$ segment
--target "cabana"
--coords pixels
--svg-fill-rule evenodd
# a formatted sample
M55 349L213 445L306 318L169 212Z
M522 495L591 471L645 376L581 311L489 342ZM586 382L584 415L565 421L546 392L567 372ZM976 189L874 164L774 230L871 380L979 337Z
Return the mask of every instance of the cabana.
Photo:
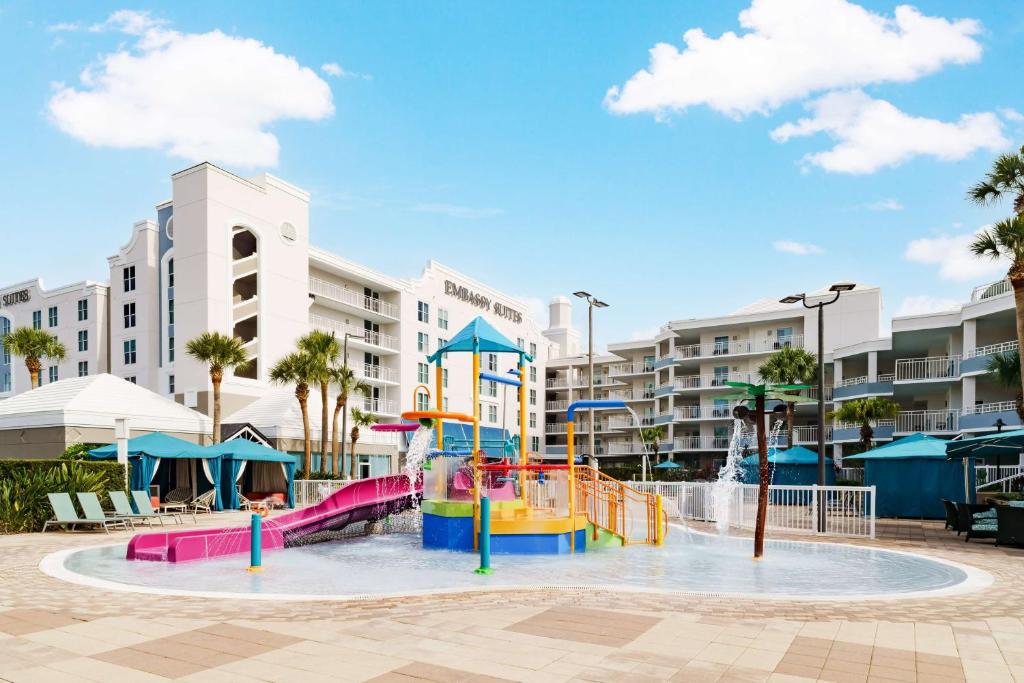
M847 456L844 460L862 460L864 464L864 486L876 486L876 514L880 517L923 518L938 519L946 517L942 499L961 502L965 500L964 467L968 467L969 489L974 490L974 469L967 458L961 462L947 460L946 452L949 441L917 433L863 453Z
M220 491L221 483L221 457L197 445L159 432L128 439L127 450L131 471L130 486L132 490L148 491L151 484L155 481L168 491L185 486L194 486L194 494L202 494L211 489L215 491L213 509L222 511L223 505ZM117 443L90 450L89 455L95 459L117 459ZM205 481L196 476L197 470L202 470Z
M239 438L210 446L204 449L208 453L220 458L222 471L221 477L222 495L227 509L240 509L238 490L239 484L248 497L257 498L280 492L285 494L285 502L289 508L295 508L294 479L296 464L295 456L247 439Z
M785 450L769 451L770 482L775 485L814 485L818 483L818 453L803 447L798 446ZM740 461L743 472L743 483L756 485L759 481L759 469L758 454L753 454ZM825 467L826 477L826 485L835 485L835 471L832 458L826 457Z

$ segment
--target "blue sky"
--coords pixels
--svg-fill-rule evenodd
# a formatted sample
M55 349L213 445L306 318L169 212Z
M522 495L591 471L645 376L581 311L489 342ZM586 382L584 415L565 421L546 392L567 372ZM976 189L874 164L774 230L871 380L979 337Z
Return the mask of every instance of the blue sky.
M395 276L415 275L430 256L513 294L545 302L553 295L586 288L612 304L599 314L599 344L647 333L668 319L721 314L750 302L847 279L883 286L887 316L948 305L1001 273L960 255L971 233L1009 210L971 206L963 195L998 153L1024 144L1024 96L1018 86L1023 61L1024 3L919 2L911 15L891 2L814 1L814 16L792 0L746 2L326 3L299 11L282 3L182 2L161 4L0 2L0 78L6 95L0 123L6 170L0 282L8 284L41 274L50 287L83 278L106 279L105 258L127 239L132 221L154 216L153 205L169 195L169 175L204 157L242 175L267 170L312 192L312 241ZM187 60L207 54L229 86ZM665 59L653 67L648 51L661 42ZM700 28L705 41L684 43L683 32Z

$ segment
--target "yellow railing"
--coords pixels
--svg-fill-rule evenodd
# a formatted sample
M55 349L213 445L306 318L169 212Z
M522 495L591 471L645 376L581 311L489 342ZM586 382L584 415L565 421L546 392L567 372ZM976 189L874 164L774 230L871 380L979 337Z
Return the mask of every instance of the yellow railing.
M657 495L639 492L631 487L588 466L579 465L574 468L577 491L576 508L578 513L585 513L590 523L622 538L624 544L660 544L666 528Z

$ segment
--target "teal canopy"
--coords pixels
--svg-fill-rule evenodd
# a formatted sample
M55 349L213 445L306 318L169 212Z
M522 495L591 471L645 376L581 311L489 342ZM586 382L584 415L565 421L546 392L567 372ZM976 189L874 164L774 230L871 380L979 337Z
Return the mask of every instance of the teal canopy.
M1015 456L1024 451L1024 429L985 435L971 438L946 441L946 457L951 458L961 458L965 457L980 458L995 458L1003 456Z
M768 455L771 483L778 485L813 485L818 483L818 453L803 447L797 446L787 450L770 449ZM757 484L759 479L759 459L756 453L743 459L740 464L743 474L743 482L749 484ZM835 471L832 458L826 455L826 485L835 485Z
M679 464L669 460L667 460L659 464L654 467L656 469L671 469L682 468Z
M869 451L844 457L845 460L920 459L920 458L945 460L948 441L919 433L915 433Z
M275 450L257 442L239 438L209 446L204 449L207 453L214 454L210 457L220 456L225 460L236 460L259 461L295 463L295 457L291 454Z
M432 355L428 356L428 361L435 362L445 353L454 352L472 352L476 350L480 352L501 353L514 353L524 355L527 361L533 361L533 357L511 341L493 327L490 323L478 316L462 329L446 344L437 349Z
M238 484L248 462L280 463L286 484L286 504L291 508L295 507L294 486L294 476L296 465L296 457L288 453L279 451L248 439L238 438L210 446L204 450L221 458L222 465L221 482L222 489L221 495L229 509L240 509L240 500L238 494Z
M156 432L128 439L128 456L132 458L147 455L158 458L206 458L219 457L215 454L206 452L201 446L189 442L160 432ZM117 455L117 443L89 450L90 457L97 459L115 459Z
M818 461L818 454L804 447L796 446L787 450L769 450L768 460L770 464L817 465ZM756 467L758 463L758 455L754 454L743 459L743 465L753 465ZM832 459L827 457L827 461Z

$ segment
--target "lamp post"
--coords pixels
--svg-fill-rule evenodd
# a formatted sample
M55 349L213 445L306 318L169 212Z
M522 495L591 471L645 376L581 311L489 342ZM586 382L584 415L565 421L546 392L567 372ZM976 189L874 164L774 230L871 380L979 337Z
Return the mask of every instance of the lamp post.
M347 418L348 410L346 397L346 408L342 412L342 432L340 440L340 461L339 466L344 468L345 456L345 441L347 430ZM343 367L348 369L348 342L349 338L360 340L365 340L365 335L357 335L349 332L345 332L343 342ZM322 434L320 438L324 438Z
M830 286L829 291L835 294L829 301L823 299L815 303L809 304L805 293L787 296L780 300L781 303L790 304L800 302L807 309L817 308L817 324L818 328L817 341L817 366L818 434L818 487L824 487L826 482L825 429L824 366L824 346L823 342L824 328L823 308L836 302L842 293L853 290L856 285L852 283L837 283ZM825 519L824 492L819 490L818 511L818 532L825 532Z
M575 296L585 299L588 304L588 350L589 400L595 400L594 389L593 333L593 309L608 307L607 303L600 300L583 290L574 292ZM594 409L590 407L588 432L589 438L589 451L591 460L596 462Z

